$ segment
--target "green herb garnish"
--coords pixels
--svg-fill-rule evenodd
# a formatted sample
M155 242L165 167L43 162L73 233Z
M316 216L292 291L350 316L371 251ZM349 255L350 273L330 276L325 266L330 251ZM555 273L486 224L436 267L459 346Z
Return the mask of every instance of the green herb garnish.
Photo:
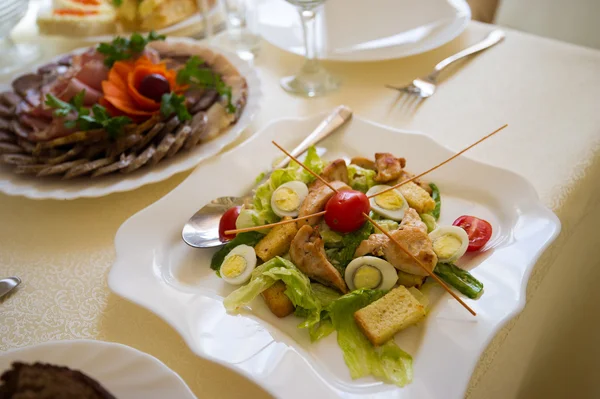
M224 96L227 100L227 112L232 113L236 112L236 108L232 103L232 88L224 83L221 76L215 73L209 68L205 66L203 61L198 56L192 56L186 63L184 67L177 72L177 83L181 85L195 85L207 89L215 89L220 96Z
M100 53L106 56L104 62L107 67L111 67L115 62L131 58L136 54L142 52L147 44L153 41L165 40L167 36L155 34L157 32L151 31L146 38L138 33L133 33L129 39L121 37L117 37L110 43L102 43L98 45L97 50Z
M182 95L178 95L172 92L162 96L160 111L163 117L167 117L175 113L180 121L184 121L188 120L192 118L185 105L186 101L185 97Z
M112 2L113 6L118 7L120 7L122 4L123 0L112 0Z
M431 211L432 216L437 220L439 219L441 208L441 199L440 192L438 188L434 183L430 183L429 185L432 190L432 194L431 196L435 203L436 204L434 210Z
M58 117L65 117L72 113L76 114L76 118L72 120L65 120L64 125L68 128L77 128L83 131L95 129L104 129L111 138L116 138L122 134L124 126L132 122L131 118L124 116L112 117L104 107L98 104L93 105L91 111L83 106L85 90L83 90L73 97L69 103L63 101L59 99L51 94L47 94L45 104L51 108L55 109L53 114Z
M466 296L472 299L477 299L481 294L484 288L483 284L467 271L456 266L450 263L438 263L434 269L434 273L448 284Z

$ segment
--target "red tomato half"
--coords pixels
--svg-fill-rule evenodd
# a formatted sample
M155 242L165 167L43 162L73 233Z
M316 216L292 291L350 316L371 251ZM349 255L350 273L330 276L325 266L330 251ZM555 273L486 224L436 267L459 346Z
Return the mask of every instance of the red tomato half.
M486 221L473 216L464 215L460 217L453 222L453 225L463 228L466 231L469 238L469 244L467 252L471 252L479 250L488 242L492 234L492 226Z
M366 219L363 213L369 214L370 206L369 199L364 193L352 190L340 191L333 196L327 203L325 209L326 213L324 216L325 221L330 228L335 231L346 233L358 230L364 223Z
M229 209L223 214L220 220L219 225L219 236L220 240L224 242L233 239L236 235L226 235L224 231L232 230L236 229L236 221L240 213L241 206L237 206Z

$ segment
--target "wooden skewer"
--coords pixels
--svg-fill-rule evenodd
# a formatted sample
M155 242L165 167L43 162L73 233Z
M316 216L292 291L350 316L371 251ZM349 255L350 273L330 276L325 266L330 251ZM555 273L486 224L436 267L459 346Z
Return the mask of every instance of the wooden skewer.
M260 226L256 226L245 228L232 230L228 230L224 232L227 235L236 234L245 232L256 231L264 229L295 222L299 220L310 219L308 218L316 217L324 215L327 211L322 211L316 213L304 216L298 217L295 219L283 220L279 222L274 223Z
M422 173L409 179L403 181L391 187L370 196L368 198L372 198L381 194L388 192L417 179L433 171L456 158L468 150L472 148L495 134L502 130L508 126L508 124L506 124L489 134L485 136L476 142L465 148L451 157L437 165Z
M474 311L461 299L432 271L431 271L418 259L406 248L397 240L370 217L365 213L362 214L376 227L384 234L393 242L404 252L409 256L422 268L427 272L429 276L433 278L439 284L453 297L467 310L474 316L476 316L476 312Z
M274 141L271 142L289 157L294 161L297 163L309 173L313 176L318 179L324 184L336 193L338 193L338 190L336 189L328 182L323 178L311 170L306 166L302 163L295 157L278 144Z

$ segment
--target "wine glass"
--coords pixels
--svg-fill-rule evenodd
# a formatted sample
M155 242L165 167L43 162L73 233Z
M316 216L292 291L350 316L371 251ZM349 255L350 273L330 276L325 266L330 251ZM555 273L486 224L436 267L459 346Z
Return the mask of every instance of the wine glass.
M0 0L0 74L6 74L34 60L40 55L38 47L34 45L22 44L15 44L9 35L12 30L26 14L30 0Z
M305 48L305 63L296 75L282 78L280 82L281 86L287 91L296 94L311 97L322 95L337 89L339 87L340 81L328 73L318 61L317 54L316 17L325 0L285 0L289 3L297 7L300 17L302 25Z

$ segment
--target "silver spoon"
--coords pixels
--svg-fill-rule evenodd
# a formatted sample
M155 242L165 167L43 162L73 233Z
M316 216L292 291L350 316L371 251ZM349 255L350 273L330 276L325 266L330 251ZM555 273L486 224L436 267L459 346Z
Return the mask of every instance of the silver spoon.
M4 297L6 295L19 285L22 281L17 277L10 277L8 278L0 279L0 298Z
M245 197L237 197L229 196L216 198L204 206L190 218L184 226L182 233L183 240L189 245L196 248L207 248L220 246L225 244L219 239L218 227L221 217L227 210L234 206L241 206L253 196L251 191ZM350 119L352 115L352 110L348 107L343 105L338 107L320 123L318 127L297 146L291 152L296 158L306 151L310 146L314 145L327 137ZM274 168L270 170L256 186L261 184L269 178L272 170L286 167L291 160L287 157Z

